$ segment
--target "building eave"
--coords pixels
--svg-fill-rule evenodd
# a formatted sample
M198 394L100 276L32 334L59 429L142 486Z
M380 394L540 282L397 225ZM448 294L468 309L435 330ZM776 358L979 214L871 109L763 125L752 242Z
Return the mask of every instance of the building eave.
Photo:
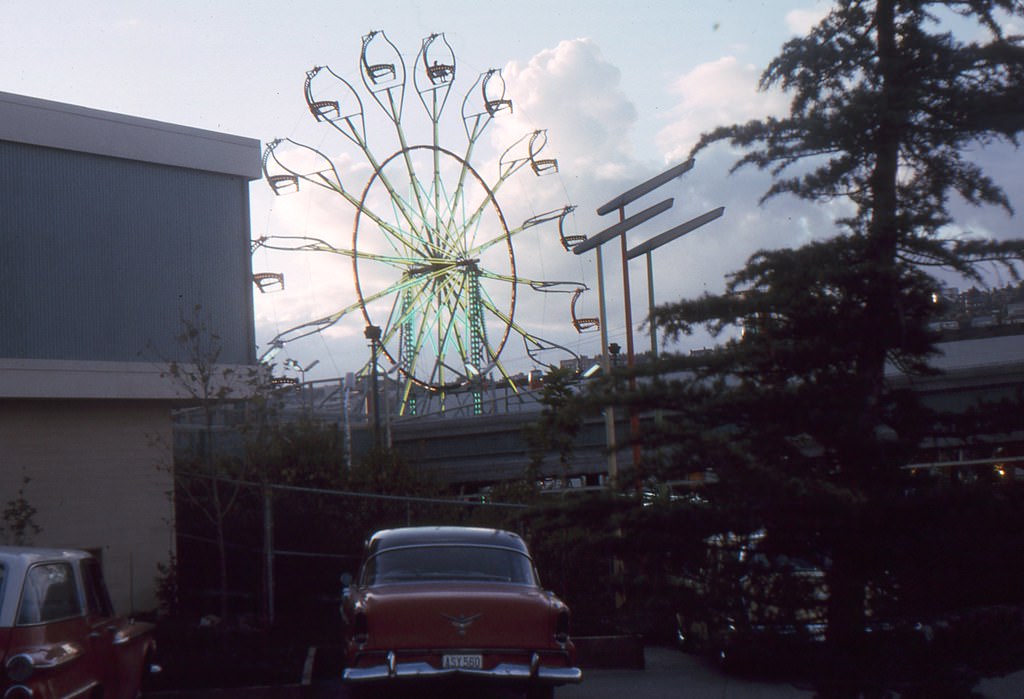
M13 94L0 91L0 140L231 175L253 180L261 177L260 142L256 139L243 137Z
M154 363L62 360L14 359L0 358L0 399L92 399L194 401L195 397L187 388L184 381L171 376L167 366ZM217 366L215 374L232 378L227 382L237 384L229 387L234 396L245 399L254 389L242 379L258 369L254 366Z

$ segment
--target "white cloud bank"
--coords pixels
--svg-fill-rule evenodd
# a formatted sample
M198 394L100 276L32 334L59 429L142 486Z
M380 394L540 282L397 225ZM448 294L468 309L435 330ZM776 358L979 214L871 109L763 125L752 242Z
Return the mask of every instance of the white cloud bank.
M657 142L668 160L676 160L687 156L702 134L714 128L768 116L786 114L787 102L783 94L776 91L761 92L757 88L761 70L752 65L742 63L732 55L702 64L681 76L672 83L668 90L677 98L677 104L665 117L666 124L657 135Z

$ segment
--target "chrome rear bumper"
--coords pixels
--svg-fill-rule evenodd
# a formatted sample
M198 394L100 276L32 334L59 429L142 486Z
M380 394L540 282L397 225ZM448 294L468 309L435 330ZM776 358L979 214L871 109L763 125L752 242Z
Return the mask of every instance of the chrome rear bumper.
M387 654L386 663L367 667L349 668L344 669L343 679L348 682L365 682L403 679L461 677L492 679L498 681L527 682L531 681L556 685L581 683L583 676L581 669L574 667L548 667L540 665L540 656L534 653L530 664L510 663L502 663L491 669L478 669L456 668L439 669L425 662L399 662L393 652Z

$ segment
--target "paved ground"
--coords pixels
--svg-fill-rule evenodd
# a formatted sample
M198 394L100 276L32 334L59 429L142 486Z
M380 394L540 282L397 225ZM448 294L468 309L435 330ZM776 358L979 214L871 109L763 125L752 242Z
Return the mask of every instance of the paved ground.
M812 698L814 693L808 689L801 689L788 682L772 682L735 677L721 673L708 658L698 655L690 655L673 648L651 647L645 649L645 670L585 670L585 682L579 686L561 688L556 693L556 699L598 699L684 697L688 699L769 699Z
M808 685L799 683L759 680L724 674L707 658L683 653L673 648L651 647L645 649L646 670L586 670L584 683L580 686L561 688L556 694L557 699L660 699L664 697L684 697L688 699L811 699L814 693ZM977 688L987 699L1024 699L1024 671L1005 677L984 679Z
M683 654L674 648L645 648L645 670L586 670L583 685L562 687L556 693L556 699L656 699L682 697L693 699L811 699L814 693L809 687L783 681L775 682L724 675L706 657ZM271 687L199 692L164 692L151 694L143 699L343 699L350 695L340 682L322 670L315 673L308 673L305 686L301 681L289 687ZM977 688L986 699L1024 699L1024 670L1006 677L985 679ZM429 695L453 699L518 699L515 693L462 688L457 691L447 688ZM389 699L400 697L428 697L421 688L390 692L385 695Z

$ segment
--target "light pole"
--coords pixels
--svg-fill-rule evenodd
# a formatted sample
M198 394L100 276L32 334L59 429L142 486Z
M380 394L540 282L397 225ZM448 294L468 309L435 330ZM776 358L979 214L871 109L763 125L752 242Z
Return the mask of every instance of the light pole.
M722 215L724 208L715 210L663 233L631 251L627 249L625 232L672 207L673 199L668 199L627 218L624 213L626 206L692 169L696 162L691 158L628 190L597 209L597 215L602 216L615 211L619 211L619 222L575 245L572 250L577 256L594 248L597 252L599 304L603 366L606 372L610 370L601 247L617 236L621 242L624 309L626 331L626 366L632 370L635 360L628 261L639 254L648 254L648 279L649 305L653 311L653 273L650 251ZM610 405L606 410L606 438L610 454L615 453L614 412ZM631 434L635 438L639 430L639 418L634 409L630 415ZM609 479L613 481L617 478L617 463L613 456L609 456ZM633 455L634 468L639 468L640 445L634 440ZM656 335L652 327L652 341L656 357ZM635 388L635 377L630 377L630 389ZM642 247L641 253L631 254Z
M377 365L378 355L378 347L382 332L380 327L368 324L363 335L370 340L371 354L371 393L373 420L373 440L375 451L379 451L381 447L378 378L378 369Z
M295 359L287 358L283 364L284 368L296 371L300 374L300 381L299 386L302 397L303 409L305 409L305 401L306 383L305 378L306 372L312 370L315 366L319 364L319 359L315 360L307 366L303 367ZM310 402L309 407L311 415L314 409L314 398L311 390L310 392Z
M609 346L607 330L607 317L603 267L602 246L616 236L623 235L628 230L671 208L674 200L670 198L629 217L610 227L584 240L573 247L574 254L580 255L592 249L596 250L599 306L599 326L601 334L602 367L606 375L610 376L612 367L609 355ZM615 428L615 409L610 405L605 408L606 445L608 449L607 466L609 485L614 488L618 478L617 443Z
M603 216L614 211L619 211L620 225L636 217L625 218L626 206L692 169L696 162L691 158L628 190L597 209L597 215ZM625 231L633 226L629 226L615 232L619 235L622 255L624 306L626 326L626 345L627 367L632 368L634 364L634 350L631 299ZM613 230L614 226L607 230Z
M300 373L300 381L303 385L305 382L305 374L319 364L319 359L315 360L308 365L304 367L295 360L290 358L284 361L283 366L286 368L291 369Z

